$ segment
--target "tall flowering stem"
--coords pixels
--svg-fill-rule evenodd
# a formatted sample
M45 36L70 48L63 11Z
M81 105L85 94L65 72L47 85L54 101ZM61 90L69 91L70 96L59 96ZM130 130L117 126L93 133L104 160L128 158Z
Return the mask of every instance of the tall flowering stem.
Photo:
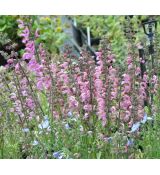
M97 57L98 63L97 61L98 65L95 69L94 77L94 81L95 91L94 91L97 103L97 114L100 120L101 119L102 121L104 126L105 125L106 125L107 118L106 109L106 101L105 86L103 82L102 76L103 74L103 62L101 57L101 53L98 53Z

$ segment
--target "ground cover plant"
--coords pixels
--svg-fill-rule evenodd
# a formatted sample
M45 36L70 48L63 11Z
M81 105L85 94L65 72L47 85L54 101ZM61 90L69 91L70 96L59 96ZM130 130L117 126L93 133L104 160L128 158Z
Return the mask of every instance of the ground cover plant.
M126 55L123 59L123 65L120 64L116 54L114 51L111 38L107 36L103 37L100 43L99 50L96 54L96 61L83 47L80 58L72 52L72 47L68 45L65 46L64 53L59 55L51 53L41 39L37 41L40 36L36 28L30 29L30 22L23 21L22 18L17 21L20 29L18 33L22 40L24 47L21 59L18 55L14 45L11 45L12 52L8 53L0 51L7 61L6 66L0 66L0 158L17 159L74 159L81 159L144 158L160 158L159 142L160 104L159 59L159 51L158 30L154 35L154 47L156 51L154 55L146 54L146 57L139 57L139 50L146 47L140 42L142 38L137 36L133 29L133 19L127 16L125 27L127 31L124 37L124 42ZM150 59L154 56L154 62ZM141 68L145 66L145 70Z

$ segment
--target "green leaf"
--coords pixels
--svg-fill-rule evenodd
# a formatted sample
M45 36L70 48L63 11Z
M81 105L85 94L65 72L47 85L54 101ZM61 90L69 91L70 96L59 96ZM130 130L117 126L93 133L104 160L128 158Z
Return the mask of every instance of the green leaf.
M3 32L7 27L5 24L1 29L0 27L0 32Z
M98 160L99 159L101 158L101 153L102 155L101 151L96 154Z

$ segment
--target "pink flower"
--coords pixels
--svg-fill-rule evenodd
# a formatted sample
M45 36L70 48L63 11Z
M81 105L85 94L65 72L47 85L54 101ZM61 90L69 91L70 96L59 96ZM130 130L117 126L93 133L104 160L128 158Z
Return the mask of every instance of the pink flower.
M20 92L23 94L21 95L27 97L28 95L27 91L26 90L24 90Z
M113 105L110 109L111 113L115 113L116 111L116 107L114 106Z
M104 89L105 90L103 82L101 79L102 72L103 68L103 63L101 59L101 57L97 58L99 59L98 64L100 65L95 68L94 79L95 96L97 103L97 114L100 120L101 119L104 126L106 123L106 119L105 104L105 93ZM110 73L111 71L113 75L114 74L114 70L113 73L110 69Z
M116 76L117 72L117 70L113 68L112 67L111 65L109 69L109 74L111 78Z
M73 109L78 107L78 102L74 96L70 96L69 99L69 108L73 108Z
M29 60L33 58L34 58L35 48L35 46L34 41L30 41L28 40L26 44L25 53L24 53L22 58L25 60Z
M62 66L60 67L64 69L68 68L68 62L65 62L59 66Z
M101 89L103 86L103 81L100 79L96 79L95 82L95 87Z
M158 80L157 76L155 75L153 75L151 82L154 84L156 84Z
M38 90L43 90L43 81L40 79L38 80L36 85Z
M140 75L141 71L140 67L137 67L135 73L135 75Z
M35 118L35 114L32 110L29 114L29 119L31 120L34 116Z
M102 56L102 52L96 52L96 54L98 58Z
M43 64L45 64L46 57L46 53L43 47L43 45L44 44L40 43L39 48L39 55L42 61L40 62Z
M51 64L50 66L51 72L55 75L57 71L57 67L56 64Z
M146 82L141 82L140 85L140 87L146 89L147 87L147 86Z
M114 56L115 57L113 54L109 54L107 58L107 62L110 63L115 62Z
M88 112L92 111L92 106L93 105L87 104L83 106L83 109Z
M20 73L20 66L18 62L15 66L15 71L16 73Z
M111 100L116 99L117 95L117 91L114 92L113 90L111 93Z
M58 119L59 117L59 113L57 111L53 111L53 117L54 117Z
M127 63L129 66L132 62L132 57L130 55L127 59Z
M27 98L26 101L26 106L32 110L35 108L35 105L32 99L31 98Z
M30 60L31 59L33 55L30 53L24 53L22 58L25 60Z
M131 90L131 85L126 85L124 88L123 92L125 93L129 93Z
M11 92L10 97L12 100L16 100L17 98L16 93L12 93Z
M13 57L12 59L8 59L7 62L9 64L13 64L13 60L14 62Z
M89 114L87 113L85 113L84 118L85 119L89 118Z
M131 79L130 75L126 74L123 74L123 79L122 84L130 84L131 80Z
M43 81L44 87L48 90L50 90L52 85L51 78L52 77L46 76L48 77L44 77Z
M127 111L129 110L125 111L125 114L124 121L127 122L129 121L131 115L131 111Z
M29 41L29 37L30 33L28 27L25 27L25 28L20 35L20 36L24 37L23 38L22 42L25 43L27 43ZM20 27L22 26L21 24Z

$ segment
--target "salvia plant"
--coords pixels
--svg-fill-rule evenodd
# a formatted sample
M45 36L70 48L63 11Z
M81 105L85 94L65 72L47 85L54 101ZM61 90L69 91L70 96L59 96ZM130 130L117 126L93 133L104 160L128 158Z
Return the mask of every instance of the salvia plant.
M103 38L95 61L85 49L81 53L80 58L73 54L70 46L65 46L65 54L57 56L51 55L45 48L43 42L37 45L35 41L39 36L37 33L31 33L28 26L22 20L18 20L21 31L20 35L25 46L24 52L22 58L18 58L16 51L13 50L10 54L2 53L7 58L7 65L4 67L0 67L0 139L0 158L53 158L57 159L100 158L140 158L147 157L146 151L148 153L148 157L152 157L155 152L152 153L152 148L154 144L150 141L155 132L154 141L158 141L159 105L160 84L157 72L147 68L145 72L141 73L140 63L145 64L145 60L139 57L138 48L143 46L139 43L135 45L134 32L130 31L132 25L129 25L130 19L128 19L128 26L125 27L129 30L127 37L127 55L123 62L127 63L121 67L117 62L116 56L113 52L111 43L109 38Z

